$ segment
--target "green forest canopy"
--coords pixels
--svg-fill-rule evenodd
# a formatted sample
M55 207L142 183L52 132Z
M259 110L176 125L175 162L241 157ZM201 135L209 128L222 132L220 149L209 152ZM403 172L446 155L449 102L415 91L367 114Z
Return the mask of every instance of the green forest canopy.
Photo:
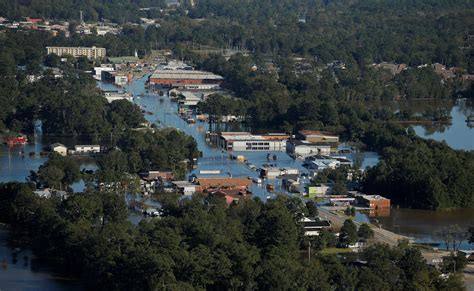
M23 183L0 184L0 222L13 224L17 234L27 233L36 254L41 257L55 258L62 270L79 275L88 288L103 290L154 290L158 289L189 290L196 288L215 290L244 289L272 290L276 289L291 290L450 290L461 288L462 282L459 276L454 274L447 280L440 278L440 272L426 263L419 250L403 245L392 248L386 245L376 245L368 248L360 254L360 259L367 262L361 266L344 264L334 256L319 255L314 248L311 262L300 251L307 249L308 243L299 220L302 213L307 213L307 209L298 198L279 197L264 204L257 200L243 201L228 208L223 199L204 198L196 196L178 203L177 197L168 196L162 201L165 217L148 221L144 220L137 225L132 225L127 219L127 210L123 196L115 193L94 192L78 193L63 201L39 198ZM320 245L314 241L313 246Z

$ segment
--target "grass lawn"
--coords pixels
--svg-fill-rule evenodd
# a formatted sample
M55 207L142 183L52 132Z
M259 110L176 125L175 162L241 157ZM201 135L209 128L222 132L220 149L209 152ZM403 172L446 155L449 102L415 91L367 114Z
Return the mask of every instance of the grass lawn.
M348 248L326 248L320 251L321 254L330 254L347 253L351 253L352 251L352 249Z

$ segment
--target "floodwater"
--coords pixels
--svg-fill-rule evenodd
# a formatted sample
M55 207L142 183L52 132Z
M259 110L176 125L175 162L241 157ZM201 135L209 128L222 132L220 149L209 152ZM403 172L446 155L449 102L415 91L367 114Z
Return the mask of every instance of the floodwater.
M21 145L10 147L4 145L0 145L0 182L13 181L18 181L25 182L25 177L29 175L31 170L35 171L47 160L47 156L42 156L36 155L33 157L28 156L30 152L36 152L38 155L43 149L43 145L39 142L29 143L25 145ZM24 155L20 155L21 151L24 151Z
M466 119L474 113L474 104L473 100L462 100L457 100L451 108L446 110L450 110L451 121L451 125L439 125L435 126L431 125L425 126L415 126L413 127L417 135L424 138L428 138L440 141L444 141L452 148L460 150L474 150L474 127L469 127L466 121Z
M56 142L62 143L68 147L72 147L77 144L85 143L85 140L72 137L58 136L54 135L48 136L43 136L40 129L38 128L35 136L28 136L30 142L24 145L16 145L11 147L1 144L0 147L0 182L16 181L25 182L28 175L30 175L30 171L37 171L42 164L48 160L48 155L41 156L39 152L45 152L50 144ZM97 169L97 167L92 159L85 157L81 157L77 159L80 165L80 169L93 170ZM79 181L70 186L76 192L81 192L84 188L84 181ZM34 156L29 155L34 152Z
M8 237L8 230L2 225L0 225L0 290L10 291L11 290L81 290L77 280L73 280L57 274L51 268L33 258L31 250L27 249L23 249L18 253L16 257L13 255L12 248L7 245Z
M195 124L189 124L177 115L178 107L177 103L169 99L166 95L161 97L155 94L150 94L146 91L144 86L147 76L134 81L125 90L140 98L135 98L134 102L144 110L154 113L145 116L148 121L155 123L162 127L174 127L193 137L196 141L203 155L198 161L195 169L188 173L199 175L200 170L220 170L220 175L210 175L210 177L223 176L229 176L243 178L258 178L259 172L252 170L242 162L230 158L231 154L235 156L239 155L243 155L247 160L258 168L265 164L273 164L279 167L292 168L297 168L302 174L309 171L302 166L302 161L293 159L284 152L271 152L272 157L275 153L277 160L267 161L267 152L235 152L229 153L221 149L210 146L205 139L205 134L209 129L209 123L199 122ZM268 198L273 197L274 193L283 192L281 180L264 180L261 185L253 184L250 189L254 197L258 197L264 201ZM365 152L361 154L362 167L373 166L378 162L378 157L376 153L372 152ZM109 84L99 83L100 87L105 90L112 90L116 89L113 85ZM265 189L267 184L272 184L274 187L274 192L269 192ZM302 179L301 184L301 192L305 184L310 181ZM352 158L352 154L347 155L347 157Z
M474 222L474 209L459 209L439 212L435 211L396 208L392 208L389 216L378 216L369 218L367 214L361 213L357 213L355 220L362 222L367 222L371 220L377 219L383 228L399 234L415 238L417 242L433 244L439 243L441 248L445 248L445 244L436 236L437 232L444 228L449 228L456 225L465 230ZM474 244L469 244L464 240L460 248L465 250L474 249Z
M433 139L439 141L445 141L448 145L454 149L463 150L474 150L474 121L469 124L466 121L469 116L474 116L474 100L470 99L444 100L434 100L429 99L425 100L386 101L375 101L366 103L365 105L372 108L386 107L395 112L402 110L407 112L411 112L414 116L419 116L427 112L444 112L451 117L450 123L443 123L416 125L412 126L418 136L428 139Z
M458 100L451 109L451 125L443 126L443 125L434 127L432 126L414 126L413 128L418 136L429 138L439 141L445 141L451 148L459 150L474 150L474 127L469 127L466 121L467 117L474 113L474 104L465 100Z
M146 76L135 81L126 88L137 97L134 102L145 110L154 114L145 116L149 121L157 124L161 127L174 127L194 137L198 144L199 149L203 152L203 157L199 158L195 168L188 174L197 173L202 170L220 170L220 176L247 177L258 177L258 172L252 170L243 163L230 158L230 154L220 149L209 146L205 140L205 133L210 129L207 123L188 124L177 115L177 104L165 96L150 95L145 91L144 84L146 80ZM31 259L31 251L25 250L16 264L12 264L11 248L6 245L8 230L0 228L0 260L6 260L7 264L2 265L0 272L0 290L69 290L77 288L77 282L65 280L55 275L52 270L30 261L26 265L23 260L23 256L27 255ZM474 221L474 211L468 210L462 210L450 212L426 212L418 210L393 209L390 216L378 218L383 227L398 233L417 238L421 242L437 242L433 234L441 227L457 224L464 228L470 221ZM31 170L36 170L46 161L48 157L37 155L33 157L28 156L30 152L39 153L52 142L61 142L68 146L72 146L78 142L70 137L45 137L40 135L35 138L33 142L26 145L9 148L5 146L0 146L0 182L11 181L25 181ZM417 134L421 136L440 140L444 139L451 147L470 150L474 148L472 134L472 129L467 127L464 121L466 116L472 112L472 107L461 104L455 104L450 112L453 117L452 126L444 126L443 132L435 133L420 126L414 127ZM232 155L244 155L249 162L259 167L266 163L275 164L280 167L298 168L302 172L307 172L301 161L290 158L286 153L276 152L277 160L267 161L266 152L233 152ZM277 192L283 192L280 180L265 180L262 185L252 184L251 189L255 196L265 201ZM362 161L362 168L373 166L378 163L378 154L371 152L365 152L357 155ZM84 187L83 180L71 185L75 191L82 191ZM132 213L129 219L136 224L143 218L140 214ZM96 170L96 165L92 163L82 163L81 168ZM102 89L115 90L116 88L109 84L97 83ZM273 184L275 192L270 193L266 190L266 184ZM358 213L356 219L368 221L368 216ZM302 187L308 181L302 180ZM347 158L354 158L352 153ZM470 247L463 244L464 249ZM19 154L23 151L24 155Z

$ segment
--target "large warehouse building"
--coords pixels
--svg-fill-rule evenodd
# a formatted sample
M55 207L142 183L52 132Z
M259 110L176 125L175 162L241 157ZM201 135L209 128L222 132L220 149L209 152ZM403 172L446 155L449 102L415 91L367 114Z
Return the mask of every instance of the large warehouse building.
M223 77L209 72L194 70L156 70L149 78L150 85L154 85L166 87L176 87L188 89L213 89L218 88L222 81L223 81Z
M279 133L271 133L263 135L253 135L248 132L221 132L219 142L220 147L228 151L286 151L286 142L289 137L288 135Z

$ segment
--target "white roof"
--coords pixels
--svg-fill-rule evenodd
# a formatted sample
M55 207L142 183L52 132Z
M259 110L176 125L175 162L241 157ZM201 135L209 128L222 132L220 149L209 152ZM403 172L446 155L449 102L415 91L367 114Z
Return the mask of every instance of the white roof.
M250 141L260 141L275 142L283 140L287 140L287 138L286 137L276 138L271 138L271 139L261 135L243 134L245 135L237 135L229 134L231 135L224 134L220 135L226 140L243 141L249 140Z
M198 95L197 97L194 93L187 91L183 91L185 92L181 92L181 94L185 99L187 101L201 101L201 99Z
M163 79L198 79L219 80L223 80L223 77L212 73L203 71L195 70L156 70L151 76L150 78Z
M171 183L178 187L195 187L196 185L191 183L187 181L174 181Z
M59 143L54 143L50 145L51 148L62 147L67 147L63 144Z

